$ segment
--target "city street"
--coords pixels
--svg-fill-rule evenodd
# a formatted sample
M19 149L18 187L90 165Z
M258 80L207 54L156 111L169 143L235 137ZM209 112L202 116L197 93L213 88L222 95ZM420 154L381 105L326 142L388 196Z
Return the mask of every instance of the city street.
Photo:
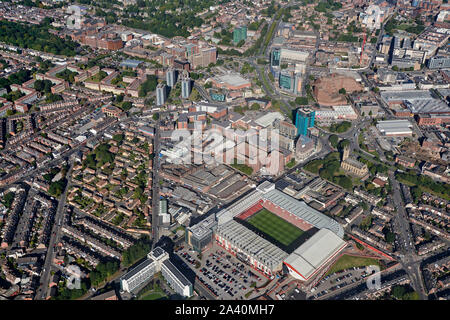
M63 223L63 219L64 213L66 209L66 203L67 193L71 185L71 181L70 177L73 169L73 163L71 160L67 176L69 177L67 185L65 189L58 202L58 207L54 219L54 223L50 239L48 246L44 264L42 269L40 285L36 293L36 300L43 300L47 298L47 294L50 274L54 257L55 257L55 251L54 249L60 238L61 234L61 227Z
M393 197L395 206L397 210L396 214L394 216L394 230L397 236L397 240L400 245L402 254L401 258L401 262L407 272L411 276L412 285L419 294L422 300L427 300L423 283L422 274L420 270L420 261L415 252L415 247L413 242L413 238L410 231L410 227L404 203L400 192L400 186L394 175L394 171L389 170L389 178L392 184L394 193Z

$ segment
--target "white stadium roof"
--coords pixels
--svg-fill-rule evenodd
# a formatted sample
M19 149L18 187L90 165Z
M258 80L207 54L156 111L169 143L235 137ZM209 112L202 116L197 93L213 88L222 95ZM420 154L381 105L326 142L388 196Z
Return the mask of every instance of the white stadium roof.
M304 279L308 279L330 259L334 256L346 246L346 242L328 229L321 229L285 259L285 264L287 264L294 276L299 276Z
M300 201L276 189L270 191L263 195L263 198L271 202L304 220L319 229L324 228L328 229L335 233L338 237L343 238L344 234L344 231L342 227L338 222L309 206L303 201Z
M229 241L234 245L239 247L244 252L273 270L279 266L288 255L287 253L275 245L268 241L234 220L230 220L224 224L218 226L216 232Z

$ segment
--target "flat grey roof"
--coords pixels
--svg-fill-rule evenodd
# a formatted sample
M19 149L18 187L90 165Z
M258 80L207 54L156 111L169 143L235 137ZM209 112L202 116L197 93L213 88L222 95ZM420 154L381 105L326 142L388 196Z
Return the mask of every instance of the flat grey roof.
M382 99L387 102L391 101L406 100L428 99L433 99L429 90L410 90L406 91L384 91L380 93Z
M143 61L131 59L126 59L120 63L120 66L132 67L136 67L140 65Z
M210 234L212 231L213 226L216 224L215 214L213 214L196 224L188 228L197 239L201 239L206 235Z
M147 259L134 268L130 271L125 274L122 278L124 280L128 280L130 279L142 270L150 265L154 262L152 259L148 258Z
M172 274L173 274L183 285L188 286L193 284L180 272L178 268L177 269L170 260L165 260L163 263L163 265L169 269Z
M162 249L163 248L157 247L153 249L151 253L155 258L158 258L166 252Z
M238 74L227 74L219 76L218 77L217 75L215 79L220 82L228 84L228 85L237 86L245 85L250 83L249 81Z
M377 129L381 132L407 132L411 131L412 123L408 120L388 120L384 121L378 121L377 126L376 124Z

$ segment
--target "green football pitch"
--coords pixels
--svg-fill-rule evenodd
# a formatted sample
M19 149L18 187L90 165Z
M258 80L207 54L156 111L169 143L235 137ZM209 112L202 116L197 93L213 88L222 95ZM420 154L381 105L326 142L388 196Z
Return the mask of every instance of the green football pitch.
M250 224L261 231L270 236L282 244L288 246L304 232L292 224L279 217L266 209L262 209L262 210L256 213L246 221Z

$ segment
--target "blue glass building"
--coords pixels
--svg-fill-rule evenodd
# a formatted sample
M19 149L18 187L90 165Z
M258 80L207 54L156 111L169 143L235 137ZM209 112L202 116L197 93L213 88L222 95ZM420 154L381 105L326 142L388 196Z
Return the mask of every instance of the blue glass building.
M307 136L307 129L314 126L315 116L315 111L307 109L298 109L296 113L295 124L295 125L297 129L297 134L300 135Z

